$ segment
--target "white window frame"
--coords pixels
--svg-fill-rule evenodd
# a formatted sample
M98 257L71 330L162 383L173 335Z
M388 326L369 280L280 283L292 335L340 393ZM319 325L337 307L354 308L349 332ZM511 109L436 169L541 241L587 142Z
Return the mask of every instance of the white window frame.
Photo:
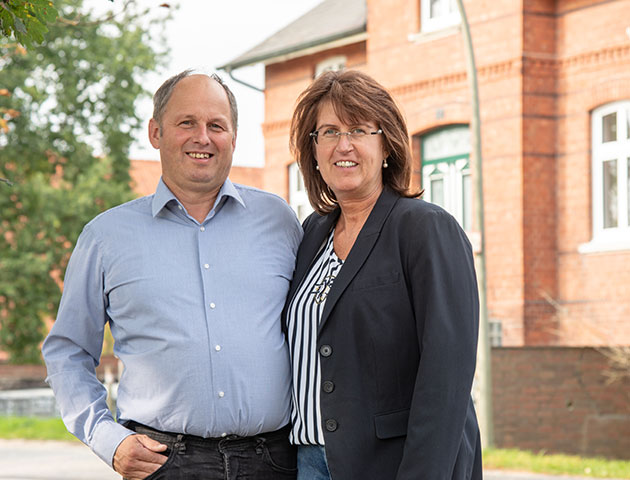
M339 71L345 69L347 61L347 57L343 55L335 55L327 58L316 64L314 78L316 78L323 73L329 71Z
M470 130L468 125L449 125L421 136L422 148L422 186L425 192L424 198L433 202L432 180L443 179L444 201L443 208L453 215L464 229L470 236L473 228L472 205L472 185L469 199L464 199L464 177L472 175L470 164ZM464 216L466 203L470 215L466 226ZM449 146L445 149L440 147L441 144Z
M579 251L583 253L614 250L623 250L630 249L630 216L628 212L628 194L629 186L628 171L630 160L630 137L627 124L630 120L630 101L618 101L596 108L592 113L591 119L592 137L592 240L588 243L579 246ZM618 226L614 227L604 228L604 202L603 171L604 161L617 160L617 204ZM616 112L617 126L617 140L604 143L602 123L603 117Z
M295 212L301 222L314 211L309 201L302 175L298 166L297 162L293 162L288 166L289 178L289 203Z
M434 16L431 15L431 0L421 0L421 32L424 33L442 30L455 25L459 25L461 21L459 11L457 7L456 0L439 0L440 2L444 2L450 4L452 11L444 15Z
M493 347L501 347L503 343L502 324L501 320L494 320L490 319L488 323L488 331L490 346Z
M431 180L438 179L443 179L444 201L442 207L454 216L466 231L472 231L472 217L469 221L469 225L464 225L464 205L466 201L464 198L463 183L464 177L471 174L469 158L462 158L454 161L434 162L424 166L422 170L423 186L426 197L432 199L432 187Z

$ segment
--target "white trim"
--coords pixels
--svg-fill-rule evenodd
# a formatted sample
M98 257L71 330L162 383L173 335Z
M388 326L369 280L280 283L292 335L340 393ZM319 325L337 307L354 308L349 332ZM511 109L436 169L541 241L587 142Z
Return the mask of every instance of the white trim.
M301 222L314 210L310 204L301 173L296 161L288 166L289 180L289 203L295 212Z
M324 51L365 41L368 37L367 31L333 41L321 44L311 47L297 50L286 54L274 56L263 60L259 62L253 62L247 65L258 63L263 63L265 66L307 56Z
M421 0L421 32L432 32L444 29L461 23L460 15L456 5L455 0L439 0L443 3L447 3L446 8L450 5L451 11L447 13L436 16L431 16L431 0Z
M629 231L626 238L613 239L615 238L606 239L602 238L594 239L589 242L578 245L578 252L583 254L594 253L603 253L608 252L630 250L630 233Z
M430 163L422 168L423 187L427 198L434 203L432 195L432 182L436 180L442 180L443 184L444 202L441 206L455 217L464 229L464 203L466 200L463 195L463 177L471 174L470 170L470 166L466 167L469 162L469 158L448 162L442 162ZM470 199L470 208L472 208L472 199ZM471 229L473 225L469 225L467 229Z
M592 240L588 243L580 245L578 250L582 252L605 251L627 249L630 244L630 226L628 189L629 191L630 137L628 133L628 125L630 121L630 101L618 101L604 105L593 110L591 119L592 139L592 160L591 164L592 172ZM603 166L605 161L617 161L617 219L618 227L604 228L604 211ZM602 132L602 121L604 117L616 112L617 140L603 143Z
M342 70L346 67L347 61L347 57L344 55L336 55L328 57L316 64L315 69L314 78L316 78L323 73L329 71L338 71Z
M408 35L408 41L417 44L428 43L443 38L457 34L461 31L461 24L457 24L439 30L426 32L422 31L414 33Z

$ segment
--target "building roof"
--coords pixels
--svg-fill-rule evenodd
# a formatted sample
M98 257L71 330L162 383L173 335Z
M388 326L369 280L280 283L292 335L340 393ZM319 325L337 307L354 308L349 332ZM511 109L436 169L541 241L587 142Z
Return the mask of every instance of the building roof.
M325 0L296 20L244 53L218 68L228 71L245 66L267 61L277 57L283 57L298 52L366 32L366 0Z

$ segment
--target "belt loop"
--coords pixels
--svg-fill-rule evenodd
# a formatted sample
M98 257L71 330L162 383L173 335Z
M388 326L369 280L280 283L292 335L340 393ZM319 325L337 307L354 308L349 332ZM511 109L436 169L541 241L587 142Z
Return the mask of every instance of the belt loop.
M267 440L263 437L255 436L257 437L254 437L256 441L255 450L258 455L259 455L263 454L266 447L265 445L266 441Z
M184 441L183 440L184 435L180 434L178 434L176 440L174 444L174 448L178 450L178 454L184 454L186 451L186 445Z

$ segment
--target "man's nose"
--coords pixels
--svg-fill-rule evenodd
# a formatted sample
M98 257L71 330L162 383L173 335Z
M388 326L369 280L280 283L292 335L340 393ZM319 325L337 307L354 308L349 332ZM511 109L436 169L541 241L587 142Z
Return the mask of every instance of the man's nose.
M211 141L209 130L206 126L201 125L194 129L193 136L193 141L204 145L210 143Z

